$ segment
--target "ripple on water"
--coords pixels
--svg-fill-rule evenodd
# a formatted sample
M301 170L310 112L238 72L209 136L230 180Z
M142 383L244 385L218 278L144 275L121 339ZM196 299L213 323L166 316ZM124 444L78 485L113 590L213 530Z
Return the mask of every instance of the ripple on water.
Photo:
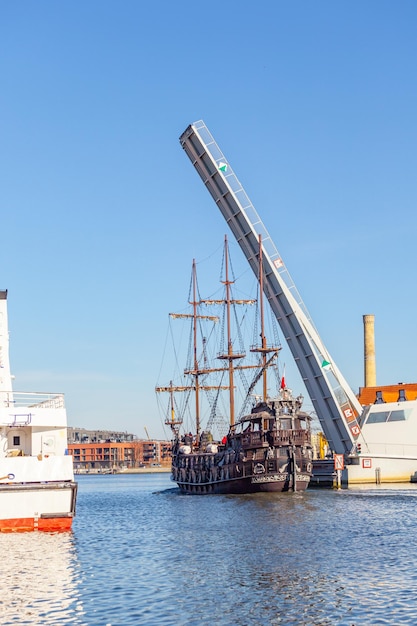
M74 624L82 626L177 625L204 625L245 626L251 624L331 626L357 626L365 624L417 624L416 551L412 538L416 522L415 495L397 490L368 490L335 492L311 491L301 494L260 494L252 496L183 496L172 486L167 475L80 477L78 509L72 533L12 535L0 536L7 559L2 563L0 624Z

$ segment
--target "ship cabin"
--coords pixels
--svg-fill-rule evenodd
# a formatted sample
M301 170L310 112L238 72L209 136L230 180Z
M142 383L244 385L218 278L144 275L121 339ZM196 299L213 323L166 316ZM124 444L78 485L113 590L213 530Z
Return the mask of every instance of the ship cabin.
M297 406L297 411L283 409L281 405L272 401L259 403L250 414L243 417L232 427L230 434L231 439L240 447L244 449L257 448L263 448L292 445L304 445L310 442L311 437L310 426L311 418L309 414L299 411Z

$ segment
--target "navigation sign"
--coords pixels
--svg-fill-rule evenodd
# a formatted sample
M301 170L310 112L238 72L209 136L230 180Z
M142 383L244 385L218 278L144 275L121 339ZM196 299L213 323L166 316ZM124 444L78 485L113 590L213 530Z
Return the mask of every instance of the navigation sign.
M218 169L223 172L226 172L227 170L227 164L221 161L218 166Z
M337 470L344 470L344 455L342 454L334 454L334 469Z

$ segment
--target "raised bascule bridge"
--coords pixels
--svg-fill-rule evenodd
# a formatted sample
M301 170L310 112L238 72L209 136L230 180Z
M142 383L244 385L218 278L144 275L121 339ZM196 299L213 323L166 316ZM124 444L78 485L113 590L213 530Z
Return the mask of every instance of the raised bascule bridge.
M267 229L233 170L232 166L219 147L204 122L200 120L188 126L180 137L180 143L226 221L256 276L259 272L259 238L261 238L265 279L263 285L264 293L278 321L308 393L332 452L343 457L343 481L352 483L409 481L411 476L417 469L417 401L403 398L404 403L392 402L362 406L326 348Z

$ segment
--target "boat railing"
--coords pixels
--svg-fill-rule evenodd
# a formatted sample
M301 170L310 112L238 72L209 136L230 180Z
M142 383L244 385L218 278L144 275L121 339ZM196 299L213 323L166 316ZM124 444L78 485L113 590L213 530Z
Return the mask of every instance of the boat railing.
M21 426L27 426L31 424L32 419L32 415L30 413L26 414L15 414L10 417L13 417L13 421L9 424L10 427Z
M252 432L248 432L243 434L242 439L242 445L244 449L252 448L257 447L268 447L268 442L265 437L265 434L261 431L254 431Z
M257 431L244 433L242 437L242 447L245 449L260 447L290 445L304 445L310 442L310 438L309 431L302 429L287 429L289 430L266 431Z
M271 441L272 445L304 445L310 441L310 434L308 430L302 429L296 429L292 430L279 430L271 432Z
M60 393L38 392L0 391L0 407L9 408L28 407L42 409L58 409L65 408L64 394Z

